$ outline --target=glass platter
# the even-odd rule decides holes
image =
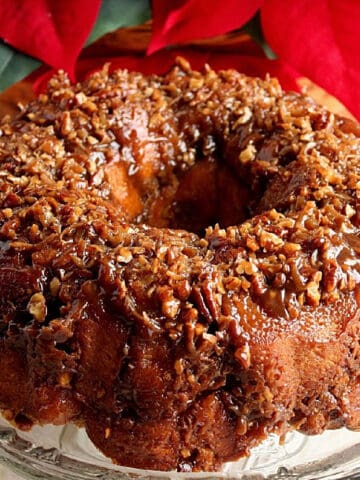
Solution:
[[[30,432],[19,432],[0,419],[0,461],[25,478],[42,480],[160,480],[235,479],[239,480],[330,479],[360,479],[360,433],[343,430],[329,431],[319,436],[307,437],[295,432],[288,435],[284,445],[280,446],[276,436],[272,436],[264,443],[252,451],[250,457],[238,461],[225,464],[221,472],[213,473],[192,473],[160,472],[134,469],[117,466],[101,455],[88,439],[84,431],[72,425],[64,427],[36,427]]]

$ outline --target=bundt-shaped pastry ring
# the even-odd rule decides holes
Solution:
[[[34,424],[73,422],[84,426],[93,442],[114,461],[130,466],[155,469],[214,470],[225,461],[239,457],[273,431],[281,435],[294,428],[310,434],[337,427],[360,428],[359,201],[359,125],[332,114],[303,95],[283,93],[276,80],[249,78],[234,71],[192,71],[184,59],[162,78],[123,71],[96,73],[82,84],[72,87],[62,73],[50,81],[48,91],[26,107],[17,119],[0,127],[0,405],[6,418],[25,430]]]

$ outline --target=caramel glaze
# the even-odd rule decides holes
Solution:
[[[84,426],[93,442],[107,455],[120,464],[164,470],[215,470],[225,461],[245,455],[272,431],[282,435],[294,428],[310,434],[337,427],[360,428],[360,323],[359,319],[360,247],[359,230],[360,126],[332,114],[302,95],[282,92],[276,80],[248,78],[234,71],[192,71],[186,61],[181,60],[164,78],[123,71],[96,73],[81,85],[71,86],[62,73],[50,81],[47,93],[26,107],[17,120],[0,128],[0,404],[6,417],[23,429],[34,424],[75,422]]]

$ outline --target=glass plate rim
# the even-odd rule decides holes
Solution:
[[[260,471],[244,470],[237,473],[231,472],[195,472],[191,473],[173,472],[163,472],[130,468],[105,463],[96,465],[86,461],[77,459],[53,447],[47,448],[37,445],[21,437],[16,429],[9,426],[0,425],[0,462],[17,473],[29,479],[48,480],[201,480],[282,480],[289,479],[314,480],[333,479],[360,480],[360,432],[358,442],[343,451],[333,454],[328,458],[289,468],[279,465],[276,472],[266,475]],[[345,472],[340,471],[345,457],[352,468]],[[325,459],[329,468],[324,468]],[[352,463],[355,458],[356,464]]]

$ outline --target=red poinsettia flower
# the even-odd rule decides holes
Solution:
[[[131,68],[145,72],[163,73],[173,61],[175,55],[181,54],[187,57],[195,68],[200,68],[206,61],[216,69],[233,67],[248,74],[264,76],[266,72],[278,77],[285,88],[296,88],[295,78],[306,76],[337,97],[360,119],[360,54],[358,38],[360,30],[360,0],[228,0],[222,3],[214,0],[151,0],[153,28],[146,56],[144,51],[129,51],[121,46],[105,56],[103,51],[99,58],[85,54],[78,60],[79,54],[93,26],[100,7],[112,5],[119,17],[119,24],[127,17],[131,0],[22,0],[1,0],[0,5],[0,37],[9,44],[57,69],[62,68],[81,79],[89,71],[99,67],[106,60],[110,60],[114,66]],[[218,48],[211,44],[194,44],[194,40],[205,39],[230,32],[244,26],[258,12],[264,42],[276,55],[276,60],[268,59],[263,50],[252,41],[246,40],[226,48]],[[138,4],[148,9],[148,0],[138,0]]]
[[[164,0],[153,0],[154,24],[154,32],[148,51],[153,52],[170,44],[181,43],[215,34],[224,33],[244,25],[252,14],[260,7],[263,32],[267,42],[278,57],[289,64],[302,75],[309,78],[340,99],[356,116],[360,118],[360,53],[359,45],[360,27],[360,4],[359,0],[240,0],[228,1],[221,4],[216,0],[178,0],[171,2]]]
[[[262,24],[265,37],[271,47],[280,58],[289,63],[303,75],[309,78],[342,101],[355,116],[360,120],[360,2],[356,0],[298,0],[294,1],[280,0],[266,0],[261,12]]]
[[[57,69],[63,68],[73,77],[76,60],[95,22],[102,0],[0,0],[0,37],[7,43]]]
[[[217,0],[177,0],[170,2],[166,0],[154,0],[152,3],[153,21],[153,33],[151,42],[148,49],[148,54],[172,44],[182,43],[202,38],[208,38],[234,30],[244,25],[247,21],[251,19],[259,8],[263,4],[263,0],[247,0],[243,1],[235,0],[228,0],[221,6]]]

